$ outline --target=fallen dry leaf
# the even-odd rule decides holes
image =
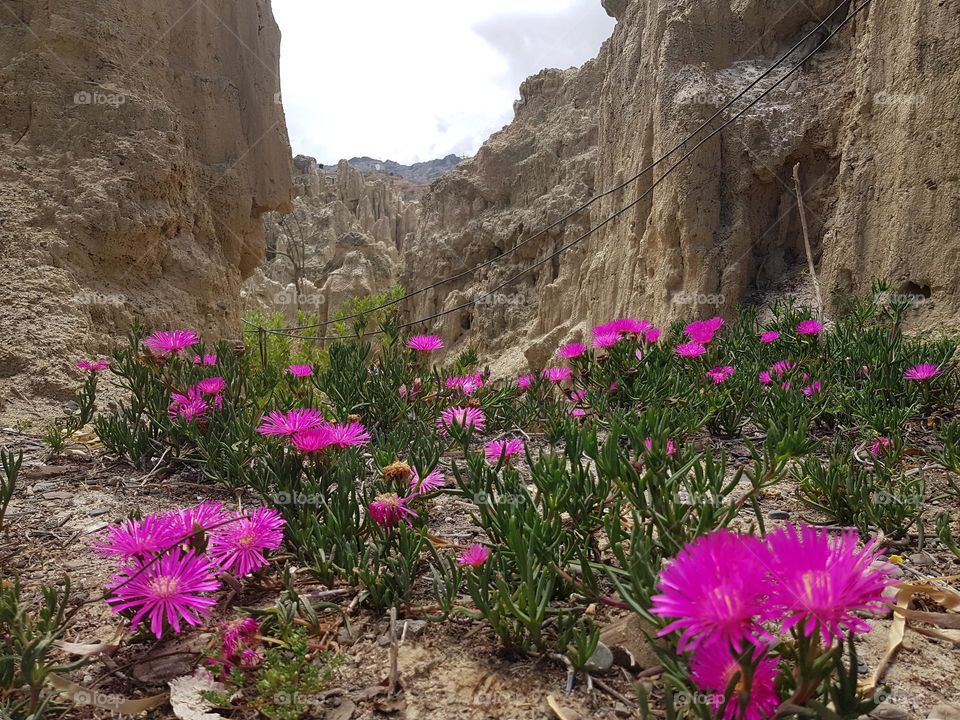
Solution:
[[[213,705],[203,698],[201,693],[205,691],[225,692],[226,688],[223,684],[216,682],[213,676],[209,671],[199,667],[193,674],[172,679],[168,683],[170,690],[170,703],[175,716],[181,720],[223,720],[223,716],[212,711]]]

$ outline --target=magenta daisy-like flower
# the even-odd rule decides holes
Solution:
[[[486,460],[492,464],[496,464],[502,459],[507,459],[524,451],[524,442],[520,439],[504,439],[492,441],[486,444],[484,449]]]
[[[618,318],[608,324],[611,331],[627,334],[638,335],[647,331],[652,326],[648,321],[627,317]]]
[[[191,422],[201,418],[205,413],[209,406],[207,401],[203,398],[201,393],[198,388],[195,386],[189,388],[186,394],[175,392],[171,394],[171,403],[168,409],[169,414],[171,418],[178,418],[186,422]]]
[[[569,411],[570,416],[576,418],[582,418],[586,416],[586,410],[582,408],[573,407]]]
[[[814,380],[813,382],[805,386],[802,390],[803,394],[807,397],[811,397],[822,390],[822,383],[818,380]]]
[[[199,342],[199,338],[196,332],[190,329],[183,329],[171,331],[158,331],[149,336],[144,342],[154,355],[163,357],[173,353],[177,353]]]
[[[107,526],[101,538],[93,542],[92,546],[97,554],[106,557],[116,557],[124,561],[145,557],[167,549],[176,544],[180,536],[165,518],[152,514],[144,517],[140,520],[127,520],[117,525]]]
[[[645,332],[644,336],[644,340],[648,343],[652,344],[656,343],[659,339],[661,335],[662,331],[659,327],[653,327]]]
[[[937,365],[929,363],[921,363],[913,366],[907,369],[903,375],[904,379],[911,381],[924,381],[934,377],[940,373],[940,369]]]
[[[869,632],[870,626],[854,613],[860,612],[873,613],[882,612],[887,604],[883,596],[884,589],[893,582],[889,574],[890,567],[875,563],[881,552],[875,542],[858,549],[858,533],[851,528],[833,536],[826,530],[807,525],[796,527],[791,524],[767,534],[772,579],[765,614],[766,619],[781,619],[784,632],[797,625],[807,638],[818,631],[825,645],[844,637],[846,631],[857,633]]]
[[[75,365],[77,369],[87,371],[93,373],[99,372],[109,368],[109,360],[103,359],[94,360],[90,361],[81,359],[77,361]]]
[[[553,383],[559,383],[568,380],[572,378],[572,371],[570,368],[560,367],[545,368],[541,373],[541,376]]]
[[[797,368],[797,364],[795,362],[788,360],[783,360],[775,363],[770,367],[769,371],[772,377],[779,377]]]
[[[756,537],[738,535],[728,530],[722,529],[700,537],[685,546],[676,557],[661,571],[659,583],[660,593],[652,597],[652,612],[664,618],[677,618],[660,632],[661,637],[674,631],[682,631],[678,646],[678,653],[709,638],[740,648],[768,635],[756,620],[767,605],[764,601],[768,550]]]
[[[322,452],[334,444],[334,438],[330,426],[324,424],[318,427],[303,430],[298,432],[290,438],[291,446],[299,452],[309,454]]]
[[[197,383],[196,387],[202,394],[213,395],[219,394],[225,390],[227,386],[225,379],[221,377],[210,377],[204,379]]]
[[[718,366],[707,371],[706,376],[716,384],[720,384],[727,380],[734,374],[735,370],[732,366]]]
[[[289,374],[297,378],[306,378],[311,376],[313,372],[313,367],[309,364],[293,364],[288,366],[287,371]]]
[[[706,353],[706,347],[702,344],[697,342],[679,343],[675,348],[675,352],[678,356],[686,358],[695,358],[701,356]]]
[[[201,357],[200,355],[194,355],[193,360],[193,365],[211,366],[215,366],[217,363],[217,354],[205,354]]]
[[[664,447],[664,451],[667,457],[673,457],[676,452],[676,446],[672,438],[668,438]],[[652,438],[648,436],[644,441],[644,447],[647,452],[651,452],[654,446]]]
[[[338,423],[330,424],[328,427],[332,440],[332,444],[342,448],[360,446],[369,444],[371,437],[362,424],[358,422],[350,422],[346,423]]]
[[[760,342],[767,344],[774,342],[780,338],[780,332],[773,330],[768,330],[763,332],[760,336]]]
[[[440,417],[437,420],[438,429],[442,435],[446,435],[450,429],[456,425],[464,427],[466,429],[482,433],[485,429],[486,417],[482,409],[466,406],[457,406],[443,410]]]
[[[466,395],[471,396],[484,385],[484,377],[482,373],[476,373],[466,376],[453,376],[445,379],[445,384],[446,388]]]
[[[813,319],[807,319],[800,322],[795,326],[795,330],[799,335],[814,336],[819,335],[823,328],[823,325],[819,322]]]
[[[892,442],[890,438],[885,436],[879,436],[871,441],[870,450],[871,454],[877,457],[886,454],[887,448],[889,448]]]
[[[724,320],[720,317],[716,317],[705,320],[697,321],[690,323],[684,328],[684,332],[693,343],[708,344],[712,341],[716,333],[724,324]]]
[[[235,521],[226,523],[211,531],[208,552],[213,562],[223,571],[228,571],[237,576],[244,576],[268,564],[264,551],[277,549],[283,541],[283,526],[285,522],[278,512],[272,508],[258,507],[251,511],[231,514]]]
[[[445,346],[440,337],[433,335],[416,335],[409,338],[406,344],[408,348],[421,352],[427,353],[441,349]]]
[[[410,518],[418,515],[406,505],[410,498],[406,497],[402,498],[394,493],[386,493],[378,496],[370,503],[368,510],[372,519],[379,525],[383,527],[393,527],[401,521],[405,521],[408,525],[412,525]]]
[[[557,350],[557,356],[563,359],[572,359],[580,356],[587,352],[586,346],[581,343],[575,342],[564,345]]]
[[[517,387],[522,390],[529,389],[532,385],[536,377],[532,374],[526,374],[518,377],[517,380]]]
[[[463,549],[458,558],[458,564],[465,566],[476,567],[483,565],[489,557],[491,551],[487,547],[478,543],[472,543]]]
[[[771,385],[773,381],[770,371],[760,371],[758,378],[759,382],[764,385]]]
[[[147,565],[138,563],[131,564],[106,587],[112,592],[107,601],[114,613],[134,611],[131,621],[131,629],[135,629],[145,616],[149,617],[151,632],[160,639],[165,625],[169,625],[176,633],[180,633],[182,620],[189,625],[200,625],[210,613],[216,599],[202,594],[216,591],[219,586],[210,563],[205,557],[195,555],[192,551],[184,552],[177,548]]]
[[[205,500],[196,506],[178,509],[169,513],[165,513],[162,518],[168,525],[171,535],[182,542],[187,542],[192,534],[199,531],[208,532],[213,529],[225,520],[227,516],[221,502],[212,500]]]
[[[771,717],[781,703],[774,684],[778,674],[776,658],[766,657],[760,660],[754,672],[750,687],[744,687],[744,681],[742,677],[735,687],[722,716],[717,720],[765,720]],[[707,641],[696,649],[691,659],[691,678],[698,688],[709,696],[712,709],[715,713],[723,704],[725,694],[735,676],[741,669],[736,658],[725,643],[716,641]],[[741,712],[740,700],[743,695],[747,698],[746,705]]]
[[[593,349],[606,349],[612,347],[621,339],[622,335],[617,332],[609,332],[595,335],[592,343]]]
[[[413,495],[423,495],[443,488],[446,484],[446,480],[438,468],[435,468],[425,476],[421,477],[417,468],[412,467],[410,484]]]
[[[325,423],[319,410],[307,408],[305,409],[295,409],[287,411],[272,411],[263,417],[256,431],[260,434],[270,436],[292,436],[304,430],[314,429]]]

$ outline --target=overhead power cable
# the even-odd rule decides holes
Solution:
[[[510,277],[482,295],[449,309],[421,318],[398,325],[399,330],[435,320],[439,318],[470,307],[493,295],[533,270],[537,269],[578,244],[615,220],[640,203],[679,166],[702,146],[729,126],[795,73],[812,57],[830,42],[831,39],[873,1],[865,1],[848,14],[820,43],[778,80],[720,126],[712,131],[672,165],[643,192],[637,198],[608,217],[572,241],[562,246],[554,252]],[[341,336],[301,336],[293,332],[263,328],[247,322],[258,330],[284,335],[308,341],[343,340]],[[382,334],[383,330],[363,333],[360,337],[368,337]],[[332,322],[341,322],[367,313],[359,313]],[[309,329],[305,326],[297,329]],[[388,307],[392,303],[383,305]]]
[[[249,325],[268,333],[299,337],[295,332],[318,328],[358,318],[390,307],[428,291],[460,279],[509,256],[530,242],[544,235],[590,207],[600,200],[627,187],[680,151],[683,147],[778,68],[795,52],[819,32],[838,14],[849,5],[849,0],[841,0],[835,9],[771,66],[719,109],[677,145],[629,178],[617,185],[596,195],[550,224],[542,228],[499,255],[445,278],[368,309],[336,319],[317,323],[291,326],[281,329],[264,328],[245,321]]]

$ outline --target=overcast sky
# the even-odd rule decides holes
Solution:
[[[543,68],[578,66],[595,55],[615,25],[596,0],[369,0],[362,2],[327,0],[273,0],[273,9],[282,33],[281,62],[282,96],[293,150],[329,163],[361,155],[410,163],[453,154],[472,154],[491,133],[511,121],[520,81]]]

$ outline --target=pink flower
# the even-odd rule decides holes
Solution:
[[[795,330],[799,335],[811,336],[815,336],[819,335],[823,328],[823,325],[814,319],[807,319],[800,322],[796,325]]]
[[[891,438],[884,436],[879,436],[871,441],[870,450],[871,454],[877,457],[886,454],[886,450],[891,444]]]
[[[646,331],[644,337],[645,341],[652,344],[656,343],[659,339],[661,335],[661,329],[657,327],[653,327]]]
[[[396,493],[387,493],[379,495],[369,506],[368,510],[372,519],[379,525],[383,527],[392,527],[402,520],[411,526],[410,517],[417,517],[416,513],[405,505],[410,497],[401,498]]]
[[[214,366],[217,364],[217,354],[205,354],[201,357],[200,355],[194,355],[193,360],[193,365]]]
[[[708,638],[740,648],[768,635],[755,619],[766,607],[764,600],[766,577],[765,563],[769,553],[761,542],[752,536],[744,536],[722,529],[700,537],[685,546],[660,574],[659,586],[661,593],[652,597],[652,612],[663,617],[678,618],[660,631],[660,637],[679,629],[683,631],[678,644],[678,652],[682,652],[689,646],[695,646]]]
[[[103,359],[90,361],[82,359],[76,362],[75,368],[93,373],[99,372],[109,368],[109,360]]]
[[[780,332],[773,330],[767,330],[760,335],[760,342],[768,344],[774,342],[780,338]]]
[[[706,320],[696,321],[689,324],[683,329],[685,333],[693,343],[708,344],[713,340],[715,334],[724,324],[724,320],[720,317],[716,317]]]
[[[410,483],[412,495],[423,495],[443,488],[446,484],[446,479],[437,467],[425,476],[421,478],[418,469],[414,467],[411,470],[411,478]]]
[[[106,557],[116,557],[124,561],[132,560],[146,557],[174,546],[180,537],[167,521],[158,515],[151,514],[145,516],[140,520],[127,520],[117,525],[108,526],[100,539],[91,544],[98,555]]]
[[[198,388],[195,386],[188,389],[186,394],[175,392],[171,394],[171,403],[168,409],[168,412],[171,418],[178,418],[186,422],[191,422],[202,418],[209,406],[207,401],[203,398]]]
[[[696,358],[706,353],[706,349],[703,344],[695,342],[681,343],[675,347],[675,352],[678,356],[686,358]]]
[[[776,658],[766,657],[759,661],[749,688],[744,688],[742,679],[736,686],[723,714],[717,720],[765,720],[773,716],[780,702],[775,686],[778,671]],[[706,641],[695,650],[691,659],[691,678],[700,690],[708,694],[713,711],[717,712],[723,704],[723,699],[734,677],[741,669],[736,658],[725,643],[717,641]],[[740,706],[740,692],[748,699],[746,705],[741,713]]]
[[[569,368],[559,367],[545,368],[541,373],[541,376],[554,383],[559,383],[572,378],[572,370]]]
[[[476,567],[483,565],[489,557],[491,551],[487,547],[478,543],[473,543],[464,548],[458,559],[458,563],[465,566]]]
[[[475,373],[470,375],[449,377],[445,379],[445,385],[447,389],[456,391],[468,396],[472,396],[477,390],[483,387],[484,383],[484,375],[481,373]]]
[[[224,521],[226,517],[221,501],[205,500],[196,506],[178,509],[162,516],[162,520],[168,523],[171,534],[182,543],[186,543],[190,541],[193,534],[199,531],[207,532]]]
[[[642,361],[644,357],[644,353],[642,349],[638,347],[635,351],[635,356],[638,361]]]
[[[263,417],[256,431],[260,434],[270,436],[292,436],[304,430],[314,429],[323,424],[324,420],[319,410],[308,408],[306,409],[294,409],[286,412],[282,411],[272,411]]]
[[[911,381],[925,381],[939,374],[941,369],[936,365],[928,363],[923,363],[911,367],[906,370],[903,375],[904,379]]]
[[[524,390],[529,389],[532,385],[536,377],[532,374],[526,374],[518,377],[517,382],[517,388]]]
[[[297,378],[306,378],[311,376],[313,372],[313,367],[309,364],[293,364],[288,366],[287,370],[289,374]]]
[[[569,412],[570,416],[576,418],[581,418],[585,417],[586,413],[585,409],[581,408],[571,408]]]
[[[772,384],[773,380],[770,371],[760,371],[758,378],[760,383],[764,385],[768,385]]]
[[[369,444],[371,439],[369,434],[361,423],[357,422],[350,422],[343,424],[339,423],[329,424],[327,428],[331,439],[331,444],[343,448],[365,445]]]
[[[736,370],[731,366],[719,366],[711,369],[706,373],[707,377],[711,379],[716,384],[721,384],[732,376]]]
[[[625,317],[614,320],[608,324],[610,329],[615,332],[627,334],[637,335],[641,334],[650,329],[651,325],[648,321]]]
[[[668,438],[665,444],[665,453],[667,457],[671,457],[675,455],[676,447],[673,439]],[[644,447],[647,452],[651,452],[653,449],[653,439],[649,436],[644,439]]]
[[[227,387],[225,379],[221,377],[210,377],[204,379],[197,383],[196,387],[200,393],[210,395],[217,395],[224,391]]]
[[[321,453],[329,447],[334,444],[334,438],[329,425],[323,424],[318,427],[302,430],[293,435],[290,440],[291,445],[299,452],[307,454]]]
[[[276,510],[271,508],[259,507],[247,513],[242,512],[231,515],[237,521],[224,524],[211,531],[208,552],[213,562],[223,571],[228,571],[237,576],[244,576],[268,564],[264,551],[277,549],[283,541],[283,533],[282,528],[285,522]]]
[[[616,344],[622,337],[620,333],[615,332],[596,334],[595,336],[592,345],[594,349],[604,349],[609,348]]]
[[[521,439],[494,440],[485,445],[485,458],[489,463],[494,464],[511,457],[524,451],[524,444]]]
[[[106,587],[112,592],[107,601],[114,613],[135,610],[130,627],[134,630],[145,616],[149,616],[151,632],[160,639],[166,622],[178,634],[181,629],[181,620],[190,625],[200,625],[210,613],[216,599],[200,594],[217,590],[219,586],[209,561],[204,557],[195,555],[192,551],[184,552],[177,548],[147,565],[136,562],[126,568]]]
[[[485,414],[481,409],[467,406],[458,406],[445,409],[437,420],[437,426],[441,435],[447,435],[449,431],[455,424],[469,430],[482,433],[485,429]]]
[[[570,343],[559,348],[557,352],[557,356],[564,359],[572,359],[581,356],[588,350],[582,343]]]
[[[813,382],[805,386],[802,391],[806,397],[812,397],[816,393],[820,392],[822,388],[822,383],[818,380],[814,380]]]
[[[827,530],[805,525],[797,528],[791,524],[767,534],[772,581],[764,613],[766,618],[782,620],[783,632],[797,625],[803,634],[808,637],[819,631],[825,646],[844,637],[846,631],[861,633],[869,631],[870,625],[853,613],[882,611],[886,603],[883,596],[884,589],[892,583],[889,566],[874,565],[881,552],[875,542],[858,549],[858,533],[850,528],[833,537]]]
[[[783,360],[775,363],[770,367],[770,373],[772,377],[779,377],[797,368],[797,364],[795,362],[788,360]]]
[[[445,346],[442,339],[434,335],[416,335],[409,338],[406,344],[407,347],[416,351],[426,353],[441,349]]]
[[[200,341],[195,331],[188,329],[169,331],[161,331],[153,333],[144,342],[154,355],[164,357],[171,353],[178,353]]]

